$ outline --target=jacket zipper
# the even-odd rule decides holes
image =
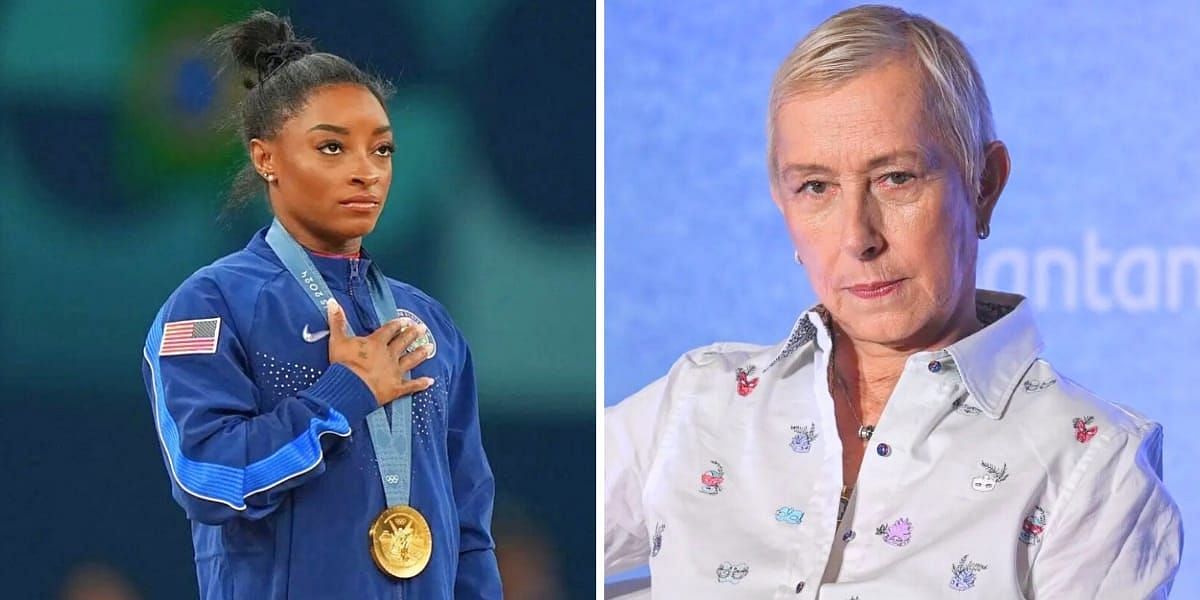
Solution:
[[[358,303],[355,292],[355,288],[359,281],[360,275],[360,259],[353,257],[350,261],[350,275],[348,289],[348,293],[354,306],[356,312],[359,316],[364,327],[368,329],[372,327],[375,320],[375,316],[373,312],[365,309]]]

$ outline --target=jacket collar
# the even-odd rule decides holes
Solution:
[[[357,278],[356,283],[360,284],[366,281],[366,273],[373,260],[364,247],[361,251],[360,258],[356,259],[324,256],[313,253],[305,249],[307,254],[330,288],[345,291],[350,288],[352,275],[357,269]],[[267,228],[263,228],[256,233],[247,244],[246,249],[262,256],[286,270],[285,266],[266,241]],[[352,264],[357,261],[357,265]]]
[[[1023,296],[987,290],[977,290],[976,295],[977,313],[985,328],[940,350],[918,352],[909,357],[910,362],[926,363],[938,359],[946,366],[953,367],[970,394],[988,416],[998,419],[1002,416],[1011,397],[1027,371],[1045,347],[1033,318],[1032,309]],[[811,343],[827,353],[831,346],[829,312],[821,305],[815,305],[799,317],[786,340],[776,345],[774,356],[767,369],[786,360],[799,349]]]

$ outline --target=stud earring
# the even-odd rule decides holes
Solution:
[[[977,232],[980,240],[987,239],[990,234],[990,225],[987,223],[983,223]]]
[[[797,264],[803,265],[802,259],[800,257],[798,253],[799,252],[794,252],[794,259]]]

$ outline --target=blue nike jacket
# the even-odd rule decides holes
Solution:
[[[413,315],[427,326],[437,350],[411,374],[435,378],[434,386],[413,396],[411,505],[426,517],[433,533],[433,555],[424,571],[410,580],[396,580],[378,570],[369,552],[368,529],[386,503],[365,416],[379,407],[367,385],[346,366],[328,363],[328,323],[267,244],[264,229],[243,249],[195,272],[169,297],[151,326],[144,350],[143,373],[173,494],[190,519],[201,599],[496,599],[502,595],[490,526],[495,482],[481,444],[473,366],[466,342],[440,304],[412,286],[389,279],[400,314]],[[310,254],[358,336],[379,328],[365,278],[370,259],[329,258]]]

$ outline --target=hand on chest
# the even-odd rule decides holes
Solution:
[[[284,398],[296,395],[311,386],[329,367],[329,323],[312,306],[298,303],[266,306],[249,344],[252,375],[267,409]],[[404,318],[425,326],[428,331],[410,345],[407,351],[432,351],[432,355],[412,369],[409,379],[428,377],[434,379],[434,385],[411,396],[415,422],[423,428],[439,428],[443,422],[453,370],[451,364],[453,349],[440,347],[444,334],[427,316],[408,308],[397,308],[396,318]],[[339,293],[335,297],[344,309],[350,327],[356,335],[367,335],[378,329],[378,319],[369,304],[354,296]]]

